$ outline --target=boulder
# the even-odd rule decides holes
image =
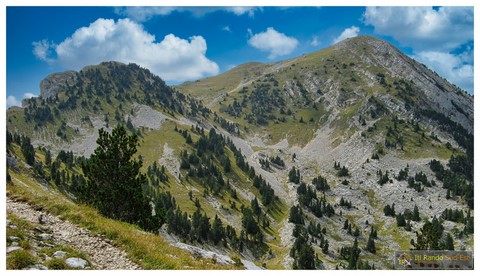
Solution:
[[[63,251],[57,251],[55,252],[54,252],[52,256],[57,259],[61,259],[65,257],[66,257],[67,253]]]
[[[8,240],[11,242],[15,242],[20,241],[20,238],[19,237],[11,236],[7,238],[9,239]]]
[[[88,264],[89,263],[85,260],[80,258],[68,258],[65,262],[66,265],[72,268],[77,268],[84,269]]]
[[[51,234],[41,233],[43,234],[39,234],[38,237],[43,240],[51,240],[53,239],[53,235]]]
[[[11,246],[6,248],[6,252],[7,254],[15,251],[22,250],[22,248],[17,246]]]
[[[28,270],[47,270],[49,269],[45,266],[40,264],[36,264],[34,265],[30,266],[29,265]]]

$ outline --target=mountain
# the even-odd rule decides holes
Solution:
[[[170,87],[147,70],[136,65],[107,62],[80,70],[54,74],[41,81],[41,96],[25,101],[23,107],[7,109],[7,128],[11,147],[8,153],[9,173],[15,186],[21,186],[23,174],[38,180],[45,189],[59,190],[74,201],[85,180],[81,166],[94,151],[99,128],[113,129],[119,123],[140,138],[136,158],[141,158],[147,181],[142,189],[163,221],[159,234],[172,245],[205,257],[216,255],[219,263],[232,264],[242,262],[245,267],[275,269],[305,268],[346,269],[392,269],[394,251],[415,249],[473,249],[473,97],[386,42],[372,37],[355,37],[311,54],[275,63],[246,63],[217,76]],[[431,233],[431,226],[441,230],[426,242],[422,242],[422,234]],[[30,161],[30,166],[18,170],[18,160]],[[58,167],[46,163],[47,155],[58,161]],[[34,146],[36,155],[28,159],[30,142]]]

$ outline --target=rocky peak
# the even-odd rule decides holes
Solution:
[[[40,96],[43,100],[54,96],[64,89],[68,84],[72,84],[76,81],[78,77],[78,73],[75,71],[64,71],[66,72],[54,73],[49,75],[40,82]]]
[[[473,130],[473,97],[458,87],[450,83],[435,72],[429,69],[423,64],[404,54],[391,44],[383,40],[368,36],[357,37],[346,39],[333,46],[336,51],[345,51],[346,56],[353,55],[360,61],[383,69],[393,77],[404,79],[414,84],[419,90],[425,94],[427,101],[425,107],[436,110],[448,115],[451,119],[460,124],[469,131]]]

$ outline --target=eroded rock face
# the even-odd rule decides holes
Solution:
[[[54,96],[63,90],[68,85],[66,84],[72,85],[75,83],[78,77],[78,73],[75,71],[66,71],[59,73],[55,73],[48,76],[40,82],[40,98],[46,99]]]

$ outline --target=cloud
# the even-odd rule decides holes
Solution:
[[[319,37],[318,36],[314,36],[310,42],[310,46],[311,45],[315,47],[320,45],[322,43],[319,41]]]
[[[468,64],[467,61],[472,58],[470,56],[471,53],[463,53],[460,55],[455,55],[443,52],[431,51],[423,51],[414,55],[413,58],[429,66],[433,70],[437,72],[440,76],[444,77],[449,81],[458,85],[468,92],[473,93],[474,67],[472,64]]]
[[[111,19],[98,19],[87,27],[80,28],[58,45],[49,46],[55,51],[56,59],[46,56],[45,58],[50,59],[68,69],[79,69],[87,65],[97,64],[103,61],[118,61],[126,63],[135,63],[148,69],[167,81],[178,82],[196,79],[211,75],[218,74],[219,68],[217,64],[206,57],[207,44],[203,36],[192,36],[187,40],[177,37],[173,34],[166,35],[162,41],[156,42],[155,37],[144,30],[143,26],[128,19],[120,19],[116,22]]]
[[[473,7],[441,7],[437,9],[430,7],[367,7],[363,17],[364,24],[373,26],[376,34],[391,36],[399,42],[405,45],[421,50],[449,51],[458,47],[463,44],[473,40]]]
[[[39,96],[32,93],[26,93],[23,95],[23,99],[26,99],[34,97],[38,97]]]
[[[249,7],[243,6],[241,7],[128,7],[116,8],[115,12],[120,15],[125,16],[133,20],[141,22],[147,21],[156,16],[164,16],[169,15],[174,12],[187,12],[191,14],[196,17],[201,17],[207,15],[205,14],[221,11],[232,13],[238,16],[246,14],[251,17],[253,17],[256,11],[263,9],[259,7]]]
[[[52,59],[48,57],[52,54],[51,51],[52,47],[54,47],[54,44],[46,39],[43,39],[43,40],[35,42],[32,43],[33,47],[33,53],[37,59],[44,61],[49,62],[49,63],[53,61]]]
[[[248,40],[248,44],[260,50],[270,52],[268,58],[273,59],[280,56],[288,55],[294,51],[298,44],[298,40],[292,37],[289,37],[282,33],[277,32],[274,28],[270,27],[265,31],[254,35]]]
[[[359,27],[353,26],[349,28],[347,28],[337,37],[333,40],[334,45],[335,44],[345,39],[358,36],[359,31],[360,31]]]
[[[230,26],[226,25],[228,26],[225,26],[221,27],[221,30],[224,31],[231,33],[232,32]]]
[[[363,22],[374,27],[375,33],[392,37],[404,46],[411,47],[413,51],[413,57],[427,65],[443,77],[467,91],[473,94],[473,56],[470,49],[463,48],[473,42],[473,7],[441,7],[437,8],[429,7],[367,7],[363,15]]]
[[[10,94],[7,98],[6,102],[7,108],[13,106],[21,106],[21,100],[18,100],[15,96],[11,95]],[[38,96],[32,93],[25,93],[22,98],[22,99],[26,99],[34,97],[36,97]]]
[[[8,95],[6,102],[7,108],[13,106],[21,106],[21,102],[18,100],[17,100],[15,96],[10,95],[9,97]]]

